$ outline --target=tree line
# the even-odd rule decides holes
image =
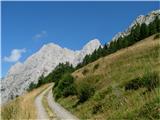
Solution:
[[[74,70],[73,66],[68,62],[64,63],[59,63],[53,71],[46,76],[44,77],[43,73],[38,79],[38,83],[31,82],[31,84],[29,86],[28,91],[30,91],[34,89],[35,88],[37,88],[44,84],[48,83],[55,82],[55,86],[54,84],[55,88],[58,84],[58,83],[64,74],[73,72]]]
[[[55,69],[45,77],[44,77],[43,73],[40,77],[39,76],[38,83],[34,83],[32,82],[29,86],[28,91],[32,91],[31,90],[40,86],[47,83],[54,82],[55,82],[54,88],[56,88],[57,93],[60,94],[61,86],[63,85],[57,85],[60,84],[64,84],[59,81],[61,81],[66,82],[65,78],[67,78],[71,79],[72,82],[70,83],[74,83],[73,82],[72,78],[67,76],[66,74],[70,74],[76,70],[90,63],[95,61],[100,58],[106,56],[115,52],[123,48],[125,48],[132,45],[141,40],[147,37],[157,33],[160,33],[160,20],[157,16],[155,19],[155,20],[148,25],[147,25],[144,23],[143,22],[140,26],[139,24],[135,26],[131,29],[130,34],[124,37],[121,37],[114,41],[112,41],[108,44],[105,44],[104,47],[101,47],[101,46],[91,54],[90,55],[86,55],[81,63],[80,63],[74,68],[69,62],[63,63],[59,63]],[[71,85],[66,91],[71,91],[75,88]],[[58,86],[60,86],[60,90],[59,88]]]
[[[148,25],[147,25],[144,23],[143,23],[140,25],[138,24],[131,29],[130,34],[124,37],[121,37],[114,41],[112,41],[108,44],[105,44],[103,48],[101,46],[91,54],[90,55],[86,55],[82,62],[77,65],[76,69],[78,69],[94,61],[95,61],[101,57],[103,57],[113,53],[123,48],[129,47],[130,46],[141,40],[142,40],[147,37],[157,33],[160,33],[160,20],[157,16],[153,22],[152,22]]]

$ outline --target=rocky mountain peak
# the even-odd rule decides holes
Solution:
[[[124,32],[118,32],[118,34],[117,34],[113,37],[112,41],[118,40],[118,38],[126,36],[129,34],[130,34],[132,28],[138,25],[139,24],[140,26],[143,22],[144,23],[147,25],[153,21],[154,21],[155,18],[158,17],[160,18],[160,10],[156,10],[154,11],[153,11],[146,15],[139,15],[132,23]]]
[[[101,44],[98,39],[93,39],[85,45],[82,49],[82,50],[75,51],[65,48],[63,48],[56,44],[52,43],[47,44],[43,46],[40,50],[29,57],[28,56],[27,60],[22,63],[19,62],[12,66],[9,71],[7,75],[2,82],[1,96],[3,104],[4,103],[11,99],[11,95],[12,97],[23,94],[26,90],[31,82],[37,83],[38,81],[39,76],[43,74],[46,75],[52,71],[59,63],[62,63],[69,62],[75,66],[79,63],[82,62],[84,57],[88,54],[90,54],[94,52],[94,50],[98,49]],[[131,33],[130,32],[132,28],[138,24],[146,23],[147,25],[154,20],[158,15],[159,18],[160,14],[160,10],[155,10],[157,11],[153,11],[147,15],[140,15],[124,32],[120,32],[114,36],[112,40],[116,40],[120,37],[122,37],[126,36]]]
[[[100,41],[98,39],[94,39],[90,41],[83,47],[83,49],[86,48],[93,47],[94,46],[101,45]]]
[[[41,49],[47,49],[52,48],[61,49],[61,48],[58,44],[52,43],[47,43],[49,44],[44,44]]]
[[[94,50],[92,49],[98,48],[96,47],[101,45],[101,44],[99,40],[98,39],[94,39],[90,41],[81,49],[87,51],[89,52]]]
[[[94,51],[96,47],[96,50],[98,45],[98,47],[102,45],[101,44],[99,40],[98,39],[94,39],[90,41],[82,48],[82,51],[84,51],[88,53],[88,54],[92,52],[90,51],[93,51],[94,48]]]
[[[39,51],[30,56],[22,63],[18,62],[10,68],[10,69],[7,75],[4,79],[2,83],[3,92],[2,90],[2,102],[5,102],[11,99],[11,95],[13,97],[17,95],[20,95],[25,92],[31,82],[37,83],[38,81],[39,76],[43,74],[46,75],[50,73],[59,63],[62,63],[69,62],[75,66],[80,62],[82,62],[83,58],[88,54],[90,54],[101,45],[99,41],[100,40],[95,39],[93,40],[92,40],[85,45],[82,50],[75,51],[65,48],[63,48],[56,44],[52,43],[46,44],[42,46]]]
[[[21,70],[20,69],[23,65],[24,64],[18,61],[17,63],[12,66],[11,67],[8,72],[7,75],[13,75],[17,72],[19,71],[17,70]]]

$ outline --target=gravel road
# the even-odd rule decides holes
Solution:
[[[70,113],[70,112],[65,109],[59,104],[56,102],[55,101],[52,94],[52,92],[50,89],[47,99],[48,99],[48,103],[50,107],[55,113],[58,118],[58,119],[63,120],[78,120],[78,118]]]
[[[48,87],[46,90],[45,90],[39,95],[36,97],[35,102],[36,107],[37,111],[37,119],[40,120],[49,120],[49,118],[46,112],[44,106],[43,108],[42,99],[44,95],[47,91],[47,90],[51,88],[53,86]]]
[[[35,102],[36,107],[37,111],[37,119],[40,120],[49,120],[49,118],[42,103],[42,99],[45,93],[50,89],[50,90],[47,97],[48,104],[49,106],[56,115],[58,120],[80,120],[75,116],[70,113],[70,112],[65,109],[59,104],[56,102],[55,101],[53,97],[52,91],[51,87],[53,86],[49,86],[46,90],[44,90],[41,94],[36,97]]]

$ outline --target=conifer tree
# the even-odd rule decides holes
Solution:
[[[152,35],[156,33],[157,31],[156,22],[154,21],[150,23],[149,26],[149,35]]]
[[[142,23],[140,30],[140,39],[146,38],[147,37],[149,32],[148,29],[147,25],[144,23]]]

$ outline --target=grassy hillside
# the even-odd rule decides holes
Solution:
[[[160,113],[160,105],[158,104],[160,100],[159,90],[160,90],[159,84],[160,62],[160,42],[159,38],[155,39],[153,35],[127,48],[122,49],[113,54],[109,55],[98,60],[76,71],[72,74],[76,79],[75,83],[77,86],[77,88],[84,83],[86,83],[93,87],[95,92],[88,100],[82,103],[78,103],[78,99],[77,96],[71,96],[64,98],[58,99],[58,102],[68,109],[80,118],[85,119],[89,118],[96,119],[140,119],[157,119],[160,117],[158,113]],[[146,79],[152,80],[151,85]],[[156,71],[158,78],[153,75]],[[155,81],[156,87],[151,86]],[[131,89],[127,89],[128,86],[132,88]],[[139,81],[143,81],[142,85]],[[136,89],[131,87],[136,87],[134,86],[138,87]],[[154,89],[149,89],[150,86]]]
[[[44,85],[24,95],[19,97],[14,100],[13,100],[6,104],[1,107],[1,114],[2,120],[8,120],[12,119],[16,120],[25,119],[36,119],[37,115],[36,110],[34,103],[34,101],[35,97],[41,93],[44,89],[49,88],[47,87],[51,84],[47,84],[45,85]]]

